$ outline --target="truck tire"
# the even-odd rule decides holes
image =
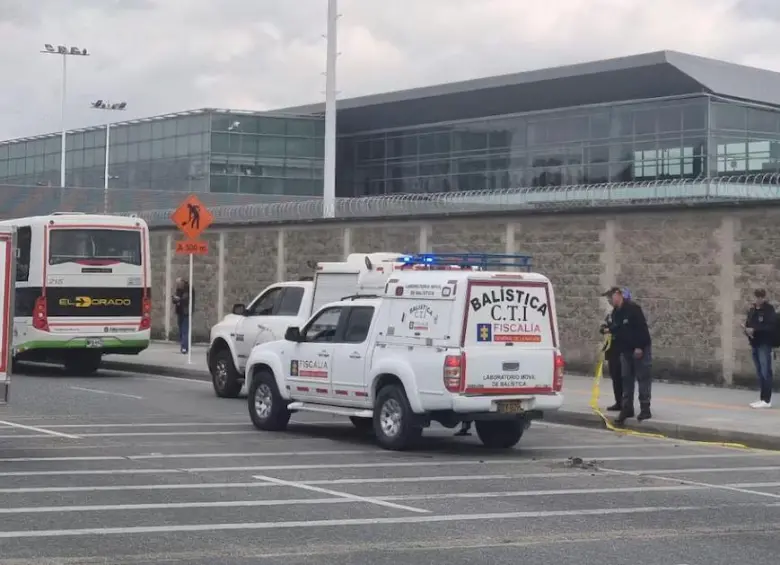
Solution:
[[[102,357],[101,353],[87,350],[85,351],[70,351],[63,361],[66,373],[73,376],[86,376],[94,374],[98,369],[101,363]]]
[[[289,421],[291,414],[287,408],[287,403],[280,395],[274,376],[269,371],[259,371],[252,379],[248,395],[248,405],[250,417],[254,426],[259,430],[270,431],[281,431],[285,430]]]
[[[231,353],[227,348],[218,349],[211,361],[209,369],[212,376],[212,382],[214,390],[217,396],[223,398],[238,398],[243,384],[240,374],[235,367]]]
[[[390,385],[381,389],[378,393],[374,409],[373,422],[374,433],[380,446],[388,450],[401,451],[413,446],[419,439],[422,433],[422,426],[418,419],[411,409],[408,399],[402,386],[396,385]]]
[[[478,437],[485,446],[489,448],[496,448],[507,449],[516,445],[523,435],[525,428],[525,422],[521,419],[513,420],[498,420],[476,421],[475,426]]]
[[[363,433],[367,433],[373,431],[373,419],[369,418],[350,416],[349,418],[352,423],[357,430]]]

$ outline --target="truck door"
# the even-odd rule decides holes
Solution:
[[[317,399],[324,401],[330,399],[333,393],[331,382],[333,371],[333,363],[334,341],[345,311],[345,307],[333,306],[322,310],[315,315],[301,331],[301,341],[292,345],[289,349],[289,358],[282,359],[286,366],[288,386],[294,398],[307,399]]]
[[[270,287],[250,305],[244,315],[237,323],[235,330],[235,340],[240,372],[245,368],[246,361],[251,350],[255,344],[282,339],[288,326],[297,324],[296,319],[304,293],[304,288],[295,286]]]
[[[474,395],[529,394],[542,394],[554,392],[555,374],[560,360],[555,329],[555,319],[549,284],[544,282],[495,279],[469,281],[463,333],[463,348],[465,355],[465,379],[462,385],[462,392]],[[447,362],[457,363],[456,359]]]
[[[369,337],[374,316],[375,308],[371,306],[350,307],[346,316],[346,320],[334,346],[333,363],[335,370],[331,379],[334,393],[334,398],[339,404],[354,405],[363,405],[369,402],[365,377],[366,366],[369,355]]]

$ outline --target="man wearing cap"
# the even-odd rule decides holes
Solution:
[[[607,410],[616,412],[621,410],[623,391],[623,383],[621,363],[621,353],[616,341],[616,327],[614,323],[615,310],[614,305],[612,310],[606,317],[600,328],[601,335],[611,334],[610,346],[604,352],[613,389],[615,403],[607,408]],[[625,300],[631,300],[631,295],[629,289],[623,287],[622,291]],[[609,296],[609,290],[605,295]]]
[[[651,396],[651,338],[645,317],[641,307],[632,300],[625,298],[623,289],[614,286],[605,293],[609,298],[614,308],[613,317],[614,334],[620,355],[623,389],[623,393],[620,413],[614,422],[622,425],[625,420],[634,416],[634,390],[638,387],[640,412],[637,416],[638,422],[652,418],[650,410]]]

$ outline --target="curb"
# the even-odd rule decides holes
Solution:
[[[632,431],[659,434],[671,439],[717,444],[732,443],[740,444],[751,448],[775,451],[780,450],[780,436],[773,436],[748,432],[744,432],[660,422],[647,422],[640,424],[629,424],[624,429]],[[552,412],[545,413],[542,421],[573,426],[606,430],[603,420],[596,414],[560,410]]]
[[[205,369],[196,367],[194,364],[192,368],[182,367],[172,367],[150,364],[119,361],[108,361],[104,360],[101,364],[101,369],[113,371],[130,372],[153,375],[168,376],[192,380],[211,381],[211,374]]]

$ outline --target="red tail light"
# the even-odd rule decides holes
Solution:
[[[565,363],[563,357],[560,353],[556,352],[554,359],[554,371],[553,388],[555,392],[561,392],[563,388]]]
[[[454,393],[461,392],[465,377],[465,354],[459,355],[446,355],[443,368],[443,380],[446,391]]]
[[[33,327],[38,330],[45,331],[49,331],[49,328],[47,316],[47,304],[45,296],[40,296],[35,301],[33,313]]]
[[[139,331],[151,329],[151,310],[152,308],[151,301],[148,297],[144,297],[142,304],[142,317],[139,326]]]

